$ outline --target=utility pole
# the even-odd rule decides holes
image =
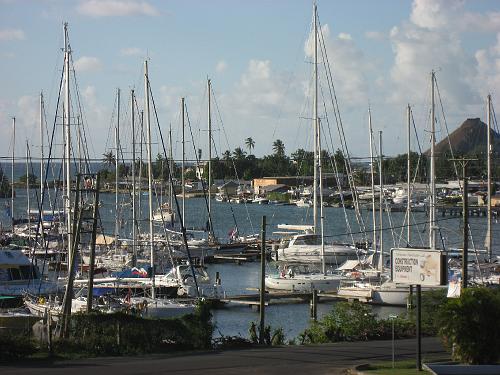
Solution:
[[[259,340],[259,344],[264,344],[265,317],[265,281],[266,245],[266,216],[262,216],[261,239],[261,262],[260,295],[260,305],[259,303],[260,311],[260,321]]]
[[[457,159],[450,159],[451,161],[455,161],[459,162],[462,167],[463,189],[462,197],[463,215],[463,238],[462,261],[462,289],[467,288],[468,280],[468,250],[469,232],[468,213],[469,215],[468,206],[468,182],[467,169],[468,163],[472,161],[476,161],[478,159],[472,159],[461,158]]]

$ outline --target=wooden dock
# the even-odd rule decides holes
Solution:
[[[449,216],[457,216],[459,217],[463,216],[463,207],[459,206],[437,206],[438,214],[441,214],[442,217]],[[469,206],[468,211],[470,217],[473,216],[480,217],[484,216],[485,218],[487,215],[487,206]],[[496,218],[500,217],[500,207],[492,207],[492,218]]]
[[[311,303],[313,297],[313,293],[297,292],[266,292],[265,299],[265,305],[292,304]],[[207,298],[209,300],[217,305],[224,305],[227,307],[232,304],[237,305],[246,305],[250,307],[259,306],[260,300],[259,294],[251,293],[253,294],[225,295],[218,298]],[[340,295],[335,291],[317,292],[317,301],[336,301],[334,300],[350,301],[357,300],[365,302],[370,302],[371,298],[369,296],[361,295],[352,295],[344,294]]]

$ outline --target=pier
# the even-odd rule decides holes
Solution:
[[[455,216],[459,217],[463,216],[463,207],[459,206],[440,206],[436,208],[438,212],[442,217],[449,216]],[[487,217],[487,206],[469,206],[468,211],[469,217],[475,216],[478,217]],[[497,219],[500,215],[500,207],[492,207],[492,218]]]

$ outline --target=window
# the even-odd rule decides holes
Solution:
[[[9,269],[11,277],[9,278],[12,280],[22,280],[22,275],[19,269],[17,268],[11,268]]]

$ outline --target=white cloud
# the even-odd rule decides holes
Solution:
[[[339,95],[342,97],[346,104],[353,106],[362,103],[366,105],[368,93],[368,83],[364,74],[370,74],[373,70],[373,66],[366,58],[361,50],[356,46],[355,42],[349,34],[341,33],[336,37],[332,37],[328,24],[324,24],[321,28],[321,34],[323,36],[330,65],[334,79],[334,83],[337,87]],[[314,34],[310,33],[309,37],[306,41],[304,48],[306,55],[309,59],[313,59],[314,51]],[[322,62],[322,58],[319,52],[318,57],[320,63]]]
[[[135,47],[127,47],[129,48],[124,48],[120,50],[120,54],[123,56],[144,56],[145,54],[145,52],[139,48]]]
[[[25,38],[25,34],[23,30],[19,29],[3,29],[1,30],[0,31],[0,41],[5,41],[24,40]]]
[[[76,61],[75,60],[74,66],[76,71],[83,72],[97,71],[101,69],[102,68],[102,64],[100,60],[98,58],[94,57],[87,56],[83,56]]]
[[[82,14],[94,17],[123,16],[139,15],[150,16],[155,16],[159,15],[159,11],[152,5],[146,1],[136,0],[85,0],[80,3],[77,8],[78,12]]]
[[[382,40],[387,39],[387,34],[383,32],[377,31],[366,31],[365,34],[364,34],[367,39],[376,40]]]
[[[346,33],[342,33],[344,32],[340,33],[339,32],[338,38],[342,40],[352,40],[352,36],[350,34]]]
[[[215,69],[217,73],[222,73],[227,69],[228,65],[225,60],[221,60],[217,62]]]

